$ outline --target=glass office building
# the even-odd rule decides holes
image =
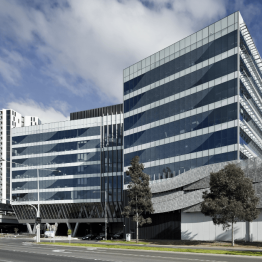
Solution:
[[[12,134],[12,192],[13,206],[20,223],[33,223],[35,218],[35,211],[26,203],[36,204],[40,203],[40,210],[42,221],[48,223],[73,223],[86,222],[99,223],[104,222],[104,213],[105,191],[108,196],[107,215],[110,221],[121,222],[122,200],[122,172],[123,167],[122,162],[123,152],[122,143],[123,135],[122,124],[123,120],[122,111],[122,104],[108,107],[72,113],[70,121],[59,122],[19,128],[15,129]],[[39,182],[39,200],[38,197],[38,180]]]
[[[124,172],[128,167],[133,156],[139,156],[141,162],[145,164],[145,173],[150,175],[155,213],[153,217],[156,222],[141,231],[141,238],[183,238],[180,227],[185,221],[184,208],[190,208],[191,212],[199,212],[199,207],[194,209],[202,200],[202,190],[208,187],[208,183],[202,183],[200,179],[207,179],[213,167],[220,168],[229,161],[237,161],[262,157],[262,61],[240,13],[236,12],[227,17],[173,44],[125,69],[123,73],[124,103]],[[135,226],[130,221],[126,221],[126,230],[133,231]],[[198,183],[198,186],[186,189],[191,183]],[[125,184],[129,182],[129,178],[125,176]]]
[[[76,223],[73,234],[84,224],[97,233],[102,232],[105,219],[105,191],[109,194],[107,212],[111,232],[123,231],[131,234],[135,238],[135,226],[134,222],[121,216],[122,208],[128,201],[126,190],[129,179],[125,174],[132,158],[137,155],[145,166],[145,171],[150,177],[150,184],[153,195],[152,200],[155,212],[151,216],[154,223],[141,227],[139,239],[167,239],[228,240],[231,233],[213,225],[210,217],[206,217],[199,211],[203,192],[209,188],[210,173],[218,171],[231,161],[242,166],[246,175],[252,179],[257,193],[260,198],[262,190],[261,175],[262,161],[262,61],[240,13],[236,12],[221,20],[142,60],[124,70],[123,81],[124,104],[72,113],[69,121],[13,129],[12,135],[12,190],[13,206],[20,223],[34,223],[35,211],[26,203],[35,204],[40,203],[42,222],[66,224],[70,229],[70,223]],[[253,223],[236,224],[236,239],[262,241],[261,236],[257,233],[262,224],[262,215]],[[40,189],[38,199],[38,180]],[[262,201],[257,208],[262,208]]]
[[[124,142],[125,154],[125,167],[129,165],[130,161],[135,155],[139,155],[141,162],[146,163],[146,172],[151,175],[151,180],[156,180],[176,176],[190,169],[204,165],[236,159],[240,157],[238,150],[238,100],[239,81],[238,76],[239,59],[238,50],[238,15],[236,13],[162,50],[124,70],[124,120],[125,138]]]

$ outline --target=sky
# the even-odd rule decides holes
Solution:
[[[262,52],[262,37],[260,33],[262,26],[261,14],[262,10],[262,0],[109,0],[37,0],[0,0],[0,108],[11,108],[24,115],[32,115],[40,117],[43,123],[68,120],[70,113],[119,103],[123,102],[123,69],[234,12],[239,10],[245,21],[260,53]]]

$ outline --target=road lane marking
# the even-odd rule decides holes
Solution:
[[[157,256],[143,255],[126,254],[112,253],[107,253],[108,256],[108,254],[115,255],[129,255],[137,257],[148,257],[148,258],[152,257],[162,259],[182,260],[193,261],[203,261],[207,262],[211,260],[192,259],[188,258],[184,258],[168,257]],[[20,252],[35,253],[33,254],[47,255],[46,253],[32,252],[30,249],[29,251],[19,250]],[[64,254],[65,253],[64,251],[66,250],[53,250],[53,252]],[[62,256],[64,255],[59,255],[51,254],[49,255],[58,256]],[[76,258],[86,259],[84,258],[79,256],[79,257]],[[217,262],[227,262],[225,261],[214,261]],[[65,255],[65,257],[70,257],[66,255]],[[14,250],[10,250],[8,251],[12,251]],[[101,253],[99,254],[103,254],[105,253]],[[97,258],[96,260],[98,260]],[[95,255],[95,252],[94,253]]]
[[[218,261],[207,259],[209,260],[197,259],[184,258],[166,257],[157,256],[143,255],[137,255],[131,254],[131,252],[128,254],[124,254],[120,252],[124,250],[119,250],[119,252],[117,253],[108,253],[108,252],[105,254],[112,254],[120,256],[122,255],[137,256],[144,257],[142,256],[150,257],[166,259],[170,259],[175,260],[179,259],[180,260],[197,261],[203,261],[208,262],[212,261],[217,262],[226,262],[224,261]],[[31,251],[33,250],[27,251],[23,251],[27,248],[24,246],[18,246],[23,249],[23,250],[18,250],[21,252],[26,252],[38,254],[44,255],[48,255],[46,253],[34,252]],[[98,254],[102,255],[104,252],[103,253],[99,252],[93,252],[94,254]],[[41,247],[40,246],[36,248],[34,248],[40,251]],[[79,252],[81,250],[77,249],[73,251],[75,252]],[[11,261],[1,261],[0,259],[0,262],[13,262]],[[5,245],[5,246],[10,248],[10,245]],[[50,248],[53,248],[51,247],[47,249],[51,251]],[[252,258],[258,258],[256,257],[249,257]],[[81,258],[82,260],[82,256],[77,258]],[[16,244],[16,248],[17,250],[17,246]],[[105,249],[102,251],[106,251]],[[8,251],[12,251],[14,250],[10,250]],[[68,257],[70,256],[66,256],[64,257]],[[87,251],[83,251],[86,252],[87,254]],[[175,255],[175,253],[172,254]],[[50,254],[53,255],[55,254]],[[202,254],[197,254],[200,255]],[[129,251],[131,251],[130,249]],[[29,250],[29,247],[28,248]]]

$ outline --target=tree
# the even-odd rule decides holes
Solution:
[[[258,209],[256,207],[258,203],[259,199],[256,195],[252,185],[252,181],[244,175],[244,173],[242,169],[234,164],[230,163],[216,173],[211,173],[210,182],[210,192],[204,191],[203,196],[204,201],[201,204],[201,212],[207,216],[211,217],[215,225],[223,225],[223,230],[227,229],[232,225],[232,246],[234,246],[234,223],[242,221],[246,221],[250,222],[258,217],[259,213]]]
[[[142,214],[148,213],[150,214],[154,212],[153,205],[151,200],[152,196],[151,190],[149,186],[149,176],[143,172],[145,166],[141,163],[139,163],[139,157],[135,156],[131,161],[131,165],[126,172],[127,175],[130,176],[131,180],[128,186],[127,185],[128,205],[124,209],[122,215],[126,216],[128,219],[130,215],[133,215],[133,221],[136,221],[137,231],[136,241],[138,244],[138,228],[143,225],[152,223],[152,219],[150,217],[144,218]]]

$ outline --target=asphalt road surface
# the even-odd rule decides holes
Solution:
[[[231,256],[219,255],[197,254],[176,253],[168,252],[145,251],[129,250],[121,250],[100,248],[74,247],[52,246],[36,245],[31,241],[20,239],[0,239],[0,262],[42,262],[47,261],[62,262],[89,262],[98,261],[132,262],[136,261],[151,262],[161,261],[166,262],[172,261],[173,262],[188,262],[186,261],[195,262],[243,262],[261,260],[261,257],[249,257]]]

